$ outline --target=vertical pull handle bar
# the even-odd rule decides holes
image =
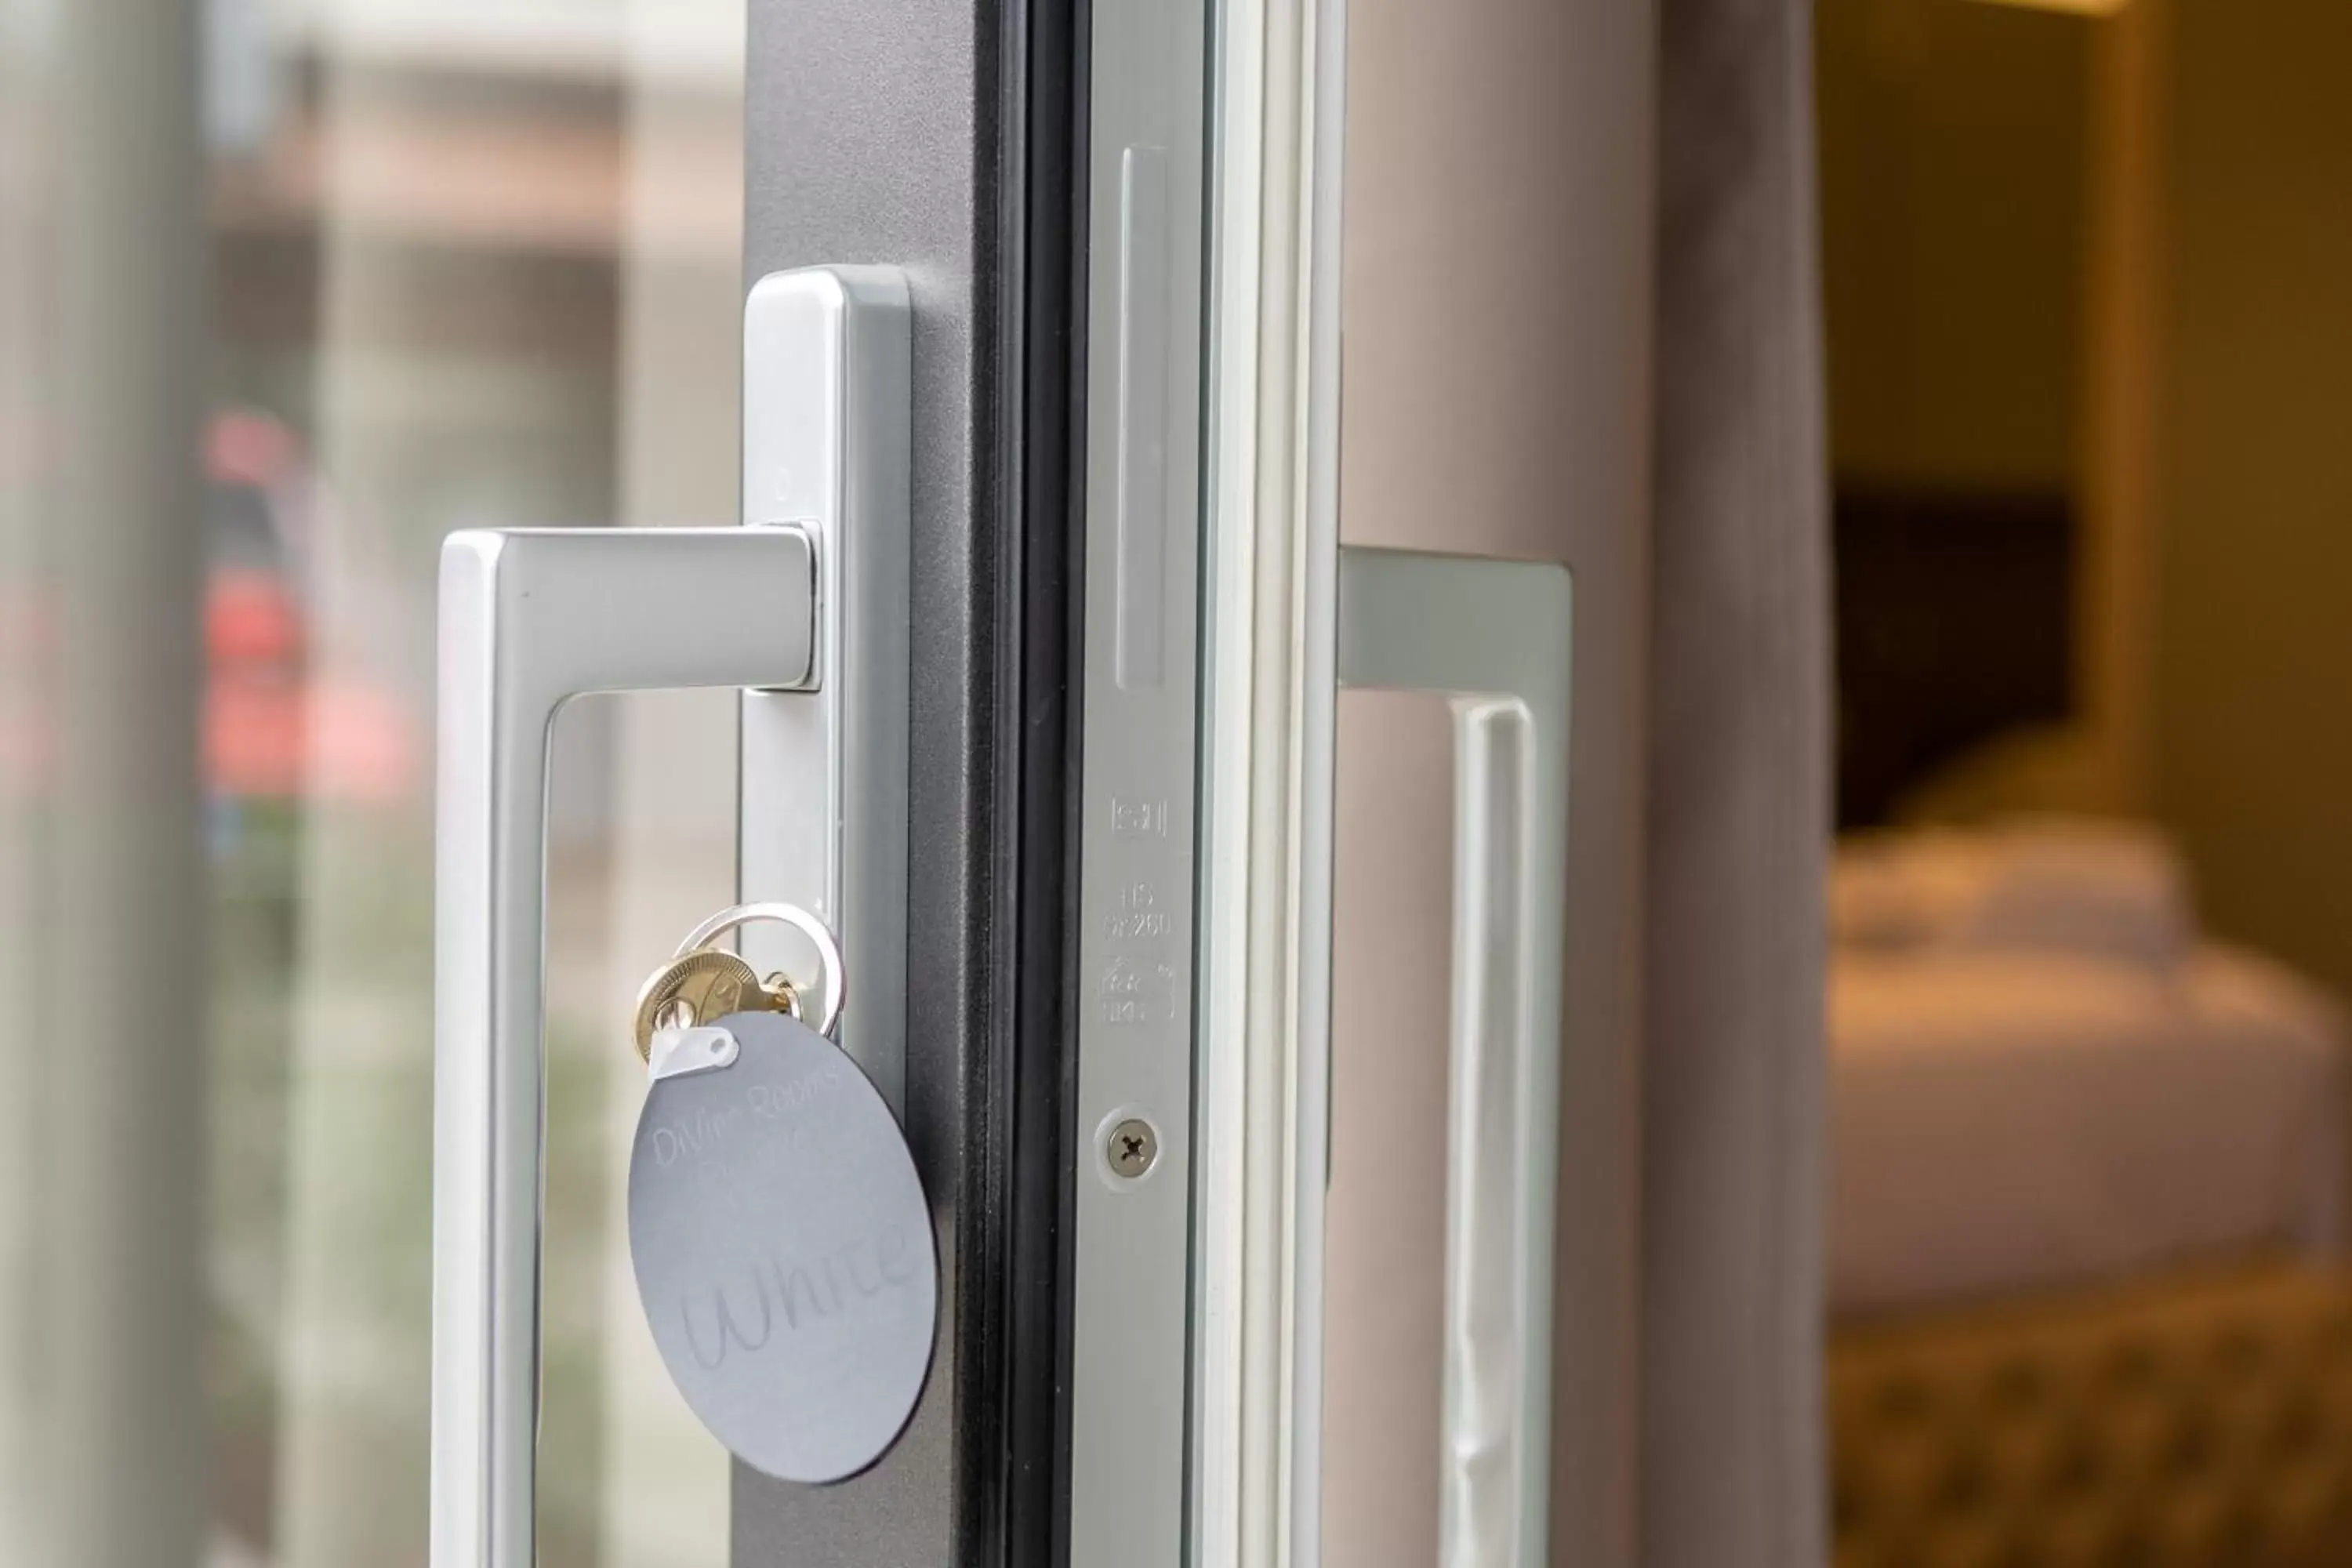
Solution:
[[[1339,672],[1342,687],[1445,692],[1454,700],[1455,802],[1440,1552],[1441,1568],[1541,1568],[1548,1560],[1554,1235],[1567,829],[1571,626],[1571,581],[1563,566],[1349,547],[1339,552]]]

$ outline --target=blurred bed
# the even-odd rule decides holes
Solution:
[[[1906,835],[1847,851],[1834,896],[1839,940],[1830,991],[1834,1063],[1832,1302],[1840,1312],[1886,1309],[2063,1284],[2201,1256],[2277,1247],[2329,1256],[2342,1241],[2346,1174],[2344,1022],[2315,988],[2258,955],[2199,938],[2178,866],[2159,838],[2127,827],[2049,824],[2001,831]]]
[[[2201,1563],[2246,1568],[2352,1563],[2352,1299],[2334,1264],[2344,1247],[2347,1171],[2346,1022],[2330,998],[2278,964],[2201,936],[2178,858],[2153,832],[2119,825],[2043,820],[1991,829],[1871,834],[1848,843],[1833,876],[1832,1367],[1840,1564]]]

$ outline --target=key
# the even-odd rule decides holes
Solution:
[[[647,980],[640,991],[635,1022],[635,1041],[641,1060],[650,1061],[655,1034],[660,1029],[709,1024],[747,1008],[783,1011],[748,963],[730,952],[700,947],[670,961]]]
[[[759,1003],[768,1011],[782,1013],[796,1018],[802,1017],[802,1004],[799,990],[786,974],[772,973],[761,983]]]

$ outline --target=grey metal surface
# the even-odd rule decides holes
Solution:
[[[1572,639],[1570,574],[1559,566],[1355,547],[1339,552],[1339,675],[1343,687],[1441,692],[1454,699],[1455,765],[1451,1016],[1449,1025],[1443,1393],[1438,1562],[1444,1568],[1539,1568],[1548,1561],[1554,1245],[1562,1021],[1560,965],[1565,909]]]
[[[1184,1551],[1194,1001],[1193,939],[1202,338],[1206,4],[1100,0],[1091,11],[1088,320],[1085,464],[1087,562],[1078,945],[1078,1056],[1071,1342],[1069,1526],[1070,1568],[1177,1568]],[[1113,1128],[1131,1117],[1150,1121],[1158,1145],[1148,1169],[1131,1178],[1113,1173],[1103,1148]]]
[[[987,607],[992,557],[979,521],[983,443],[975,434],[975,388],[986,366],[974,333],[975,276],[988,243],[981,208],[982,104],[993,104],[992,41],[971,0],[750,0],[747,100],[746,277],[820,263],[883,262],[904,269],[913,306],[910,531],[910,730],[906,1097],[902,1115],[940,1237],[944,1311],[929,1389],[902,1440],[873,1470],[833,1489],[803,1489],[738,1468],[733,1496],[734,1561],[742,1568],[938,1568],[955,1560],[958,1275],[953,1247],[965,1151],[966,1057],[985,1008],[988,976],[979,963],[985,834]]]
[[[790,687],[810,678],[815,637],[810,541],[790,529],[460,531],[444,542],[440,587],[436,881],[431,1560],[436,1568],[528,1568],[535,1560],[541,1202],[543,1160],[546,821],[551,725],[564,702],[589,692],[706,686]],[[696,605],[695,635],[682,637],[662,606]]]
[[[1118,392],[1114,410],[1117,590],[1114,609],[1117,684],[1123,689],[1152,688],[1166,679],[1169,629],[1166,593],[1170,519],[1168,417],[1171,337],[1180,327],[1172,319],[1171,210],[1167,154],[1158,147],[1127,146],[1120,150],[1117,223],[1117,284],[1114,344]]]
[[[740,1013],[683,1034],[702,1048],[671,1052],[652,1075],[632,1149],[627,1203],[632,1267],[655,1343],[688,1405],[735,1456],[770,1475],[811,1483],[835,1481],[866,1468],[892,1443],[913,1410],[932,1357],[938,1274],[926,1201],[898,1127],[875,1087],[836,1046],[800,1021],[774,1013]]]

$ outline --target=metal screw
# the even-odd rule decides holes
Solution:
[[[1106,1145],[1106,1156],[1113,1172],[1122,1177],[1133,1180],[1145,1174],[1155,1163],[1158,1152],[1157,1134],[1150,1123],[1139,1118],[1129,1118],[1112,1129]]]

